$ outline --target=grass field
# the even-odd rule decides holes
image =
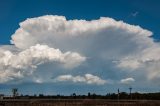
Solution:
[[[8,100],[0,100],[0,106],[160,106],[160,101],[158,100],[119,100],[121,101],[116,100],[112,100],[98,99],[10,99]]]

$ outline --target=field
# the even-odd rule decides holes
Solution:
[[[112,100],[98,99],[10,99],[8,100],[0,100],[0,106],[160,106],[160,101],[158,100],[119,100],[121,101],[116,100]]]

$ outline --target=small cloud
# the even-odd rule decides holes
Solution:
[[[35,83],[40,83],[40,84],[44,82],[40,79],[37,79],[36,78]]]
[[[91,74],[86,74],[83,76],[79,76],[65,75],[61,75],[54,79],[56,81],[54,82],[59,82],[70,81],[76,83],[80,82],[81,83],[93,84],[100,85],[104,85],[106,82],[107,81],[100,78],[97,76],[95,76]]]
[[[130,84],[136,81],[134,80],[136,79],[130,78],[124,78],[126,79],[121,79],[120,83],[123,84]]]
[[[140,13],[136,11],[136,12],[131,13],[131,16],[135,17]]]

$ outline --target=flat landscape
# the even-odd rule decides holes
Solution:
[[[98,99],[9,99],[7,100],[0,100],[0,106],[160,106],[160,101],[158,100],[118,100],[120,101],[116,100],[112,100]]]

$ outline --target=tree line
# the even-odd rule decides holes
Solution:
[[[33,95],[22,95],[22,94],[18,96],[18,95],[14,97],[4,97],[4,99],[13,99],[11,98],[20,99],[101,99],[116,100],[125,100],[123,99],[128,100],[160,100],[160,92],[152,93],[137,93],[139,92],[131,93],[122,92],[116,93],[108,93],[105,95],[101,95],[94,93],[87,92],[89,93],[85,95],[78,95],[75,93],[71,94],[70,96],[60,95],[61,94],[55,95],[42,95],[44,94],[35,95],[37,94]]]

